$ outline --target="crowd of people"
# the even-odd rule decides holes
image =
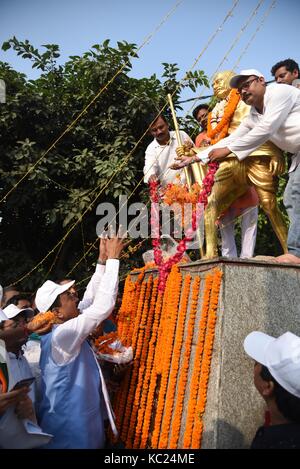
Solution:
[[[32,298],[13,287],[1,288],[0,334],[0,448],[6,448],[10,437],[18,447],[65,448],[105,448],[105,420],[109,422],[112,432],[117,434],[110,398],[102,371],[89,339],[90,335],[110,316],[116,302],[118,285],[119,257],[125,243],[118,235],[100,239],[99,256],[95,271],[80,302],[73,280],[65,279],[55,282],[47,279]],[[152,117],[150,129],[153,140],[145,152],[145,182],[158,179],[162,185],[174,182],[179,173],[182,184],[186,181],[182,168],[198,161],[221,161],[232,153],[240,160],[250,157],[254,151],[268,140],[293,156],[284,201],[290,220],[288,236],[288,252],[278,258],[279,262],[300,263],[300,91],[292,83],[299,78],[299,65],[290,58],[274,65],[271,72],[277,83],[267,86],[263,75],[255,69],[245,70],[230,78],[230,87],[238,90],[242,100],[250,106],[248,114],[233,132],[213,145],[207,133],[208,105],[199,105],[192,113],[202,128],[196,139],[196,147],[205,147],[201,155],[193,150],[193,140],[184,132],[180,132],[184,146],[178,149],[175,132],[171,131],[164,116]],[[261,332],[254,332],[246,337],[244,347],[247,354],[255,360],[254,373],[255,386],[266,402],[271,416],[271,425],[259,429],[252,443],[251,448],[300,448],[300,379],[300,338],[289,331],[276,339]],[[52,311],[55,321],[35,321],[36,313]],[[29,424],[44,437],[42,445],[30,439]]]
[[[55,282],[48,280],[38,289],[31,303],[28,298],[11,287],[4,290],[0,321],[0,340],[4,341],[6,350],[2,362],[2,376],[7,375],[8,389],[5,389],[5,379],[1,381],[0,406],[0,447],[6,447],[9,428],[21,448],[37,446],[36,437],[33,444],[29,435],[20,434],[17,418],[25,424],[29,421],[40,429],[42,436],[46,434],[51,436],[43,448],[103,448],[105,444],[105,433],[104,420],[108,419],[113,433],[117,434],[112,408],[104,377],[92,347],[88,339],[91,333],[109,317],[114,307],[118,289],[119,257],[124,245],[123,239],[116,236],[101,239],[98,259],[96,269],[80,302],[72,280],[68,281]],[[30,338],[34,340],[32,333],[38,336],[39,343],[36,352],[26,358],[23,347]],[[35,313],[49,311],[55,314],[55,324],[49,322],[46,314],[45,321],[34,322]]]

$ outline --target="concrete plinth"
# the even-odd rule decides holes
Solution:
[[[219,305],[213,354],[204,422],[204,431],[202,443],[202,448],[248,448],[258,427],[263,423],[265,406],[253,383],[253,361],[246,356],[243,349],[243,341],[247,334],[255,330],[259,330],[277,337],[288,330],[300,336],[300,266],[273,263],[251,260],[229,260],[220,258],[213,261],[205,261],[188,264],[181,267],[182,271],[203,276],[211,269],[217,266],[223,271],[222,286],[219,299]]]

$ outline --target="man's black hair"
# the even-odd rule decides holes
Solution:
[[[6,293],[12,291],[18,291],[18,288],[16,286],[12,285],[10,286],[4,287],[3,289],[3,293]]]
[[[146,125],[149,127],[154,124],[154,123],[159,117],[168,125],[169,125],[168,121],[165,115],[161,113],[162,114],[154,113],[150,113],[146,118]]]
[[[24,300],[31,302],[30,301],[29,295],[28,295],[21,293],[13,296],[7,301],[6,306],[12,304],[16,306],[17,306],[19,301]]]
[[[192,113],[194,118],[197,120],[197,115],[199,111],[199,110],[204,109],[208,110],[209,109],[209,105],[205,103],[198,105],[193,111]]]
[[[275,74],[278,69],[282,67],[285,67],[287,71],[292,72],[295,70],[299,71],[298,72],[298,77],[300,77],[300,71],[298,63],[292,59],[287,59],[277,63],[271,68],[271,72],[272,76],[275,76]]]
[[[261,378],[265,381],[272,381],[274,384],[274,395],[276,404],[279,410],[284,417],[291,422],[300,424],[300,398],[292,394],[283,388],[274,378],[266,366],[262,365],[260,374]]]

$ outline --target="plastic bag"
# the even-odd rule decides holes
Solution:
[[[106,353],[98,351],[96,352],[98,357],[102,360],[117,364],[127,364],[133,360],[133,351],[132,347],[126,347],[122,345],[121,341],[118,339],[107,345],[106,350],[110,353]],[[104,345],[106,341],[104,340],[101,345]]]

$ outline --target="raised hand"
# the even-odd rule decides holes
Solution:
[[[128,243],[125,242],[124,239],[125,236],[121,236],[120,233],[120,229],[117,235],[112,235],[106,242],[106,246],[107,258],[110,259],[119,259],[121,253],[123,249]]]
[[[107,248],[106,246],[107,242],[107,238],[105,235],[101,235],[100,239],[99,240],[99,252],[98,261],[103,264],[106,262],[107,258]]]

